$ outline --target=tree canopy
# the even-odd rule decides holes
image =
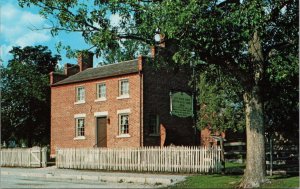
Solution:
[[[56,65],[61,56],[57,55],[53,55],[46,46],[37,46],[33,47],[29,46],[23,48],[15,47],[9,52],[14,56],[8,63],[6,68],[2,67],[1,86],[2,95],[1,102],[1,111],[2,125],[1,129],[2,137],[2,141],[7,141],[10,137],[13,132],[20,143],[22,141],[29,146],[36,144],[49,144],[50,134],[50,97],[49,74],[50,72],[55,70]]]
[[[198,92],[198,97],[197,101],[199,108],[197,119],[198,119],[198,128],[203,129],[208,127],[211,131],[216,132],[214,131],[225,132],[229,130],[229,129],[234,132],[244,132],[245,128],[244,110],[243,101],[241,97],[241,89],[239,85],[234,78],[230,78],[225,76],[221,72],[221,71],[214,66],[210,66],[208,69],[201,71],[199,79],[197,88]]]
[[[54,35],[61,30],[80,32],[88,44],[92,46],[97,55],[105,55],[106,51],[113,54],[125,40],[134,40],[143,45],[155,45],[154,34],[160,34],[163,38],[160,43],[164,43],[165,47],[162,56],[167,62],[171,61],[181,64],[189,63],[192,55],[198,60],[196,68],[202,67],[204,62],[209,65],[217,65],[225,75],[235,78],[240,85],[245,109],[245,118],[247,138],[247,163],[244,177],[240,187],[259,187],[265,180],[265,118],[264,111],[266,91],[269,85],[278,79],[283,80],[288,79],[286,69],[297,70],[298,56],[299,6],[297,0],[213,0],[125,0],[121,1],[115,0],[111,1],[101,0],[88,1],[74,0],[67,1],[61,0],[46,1],[26,0],[18,0],[21,6],[35,5],[40,7],[40,13],[52,21],[51,31]],[[109,17],[112,13],[120,16],[120,24],[116,26],[111,23]]]

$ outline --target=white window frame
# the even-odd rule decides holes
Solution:
[[[155,116],[155,126],[154,128],[156,131],[157,132],[149,133],[150,136],[160,136],[160,128],[159,115],[157,114],[150,114],[149,119],[150,124],[149,125],[149,131],[151,126],[152,127],[154,125],[150,125],[153,123],[150,121],[153,117],[151,116]]]
[[[85,114],[78,114],[74,116],[75,120],[75,135],[74,140],[81,140],[86,139],[85,136],[86,125],[85,122]],[[83,125],[82,130],[84,131],[80,131],[81,132],[83,132],[83,134],[79,134],[79,126],[79,120],[83,120]]]
[[[108,111],[104,111],[102,112],[94,112],[94,116],[97,117],[107,117],[108,115]]]
[[[100,82],[102,83],[97,83],[96,86],[96,101],[95,99],[96,103],[98,101],[105,101],[106,100],[106,96],[107,92],[106,83],[104,82]],[[103,96],[100,96],[101,92],[99,91],[101,86],[104,86],[105,87],[105,91]]]
[[[77,86],[75,89],[75,103],[73,104],[78,104],[85,103],[85,87],[83,86]],[[79,89],[83,89],[83,92],[82,99],[78,98],[80,97],[79,90]]]
[[[124,79],[120,79],[119,82],[119,86],[118,88],[119,92],[119,96],[116,98],[119,99],[129,98],[130,90],[130,88],[129,79],[125,78]],[[125,93],[123,92],[123,88],[122,86],[123,82],[127,82],[128,87],[127,88],[127,93]]]
[[[129,131],[130,123],[130,112],[127,111],[129,109],[126,109],[126,111],[120,111],[119,113],[118,111],[118,128],[119,136],[118,134],[117,138],[123,138],[130,137]],[[127,116],[127,127],[128,133],[123,133],[122,130],[123,130],[122,127],[122,116]]]

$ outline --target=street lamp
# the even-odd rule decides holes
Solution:
[[[154,39],[156,43],[159,43],[161,41],[161,37],[160,30],[158,27],[155,32]]]

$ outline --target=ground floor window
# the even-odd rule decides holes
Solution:
[[[85,119],[83,118],[76,118],[76,137],[84,136],[85,132]]]
[[[129,115],[127,114],[119,114],[119,133],[122,134],[129,134]]]
[[[158,135],[160,131],[159,126],[159,116],[155,114],[151,114],[149,117],[149,131],[150,135]]]

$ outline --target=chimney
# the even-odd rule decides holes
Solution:
[[[159,33],[160,37],[159,47],[163,48],[166,47],[165,40],[165,35],[164,34],[160,34]]]
[[[93,66],[93,53],[91,52],[86,51],[82,51],[78,53],[78,60],[79,72],[83,71],[88,68],[92,68]]]
[[[64,74],[52,72],[50,72],[49,76],[50,74],[50,85],[51,85],[68,77]]]
[[[153,57],[154,58],[157,50],[156,46],[151,46],[151,57]]]
[[[142,71],[143,63],[143,56],[139,55],[141,56],[138,56],[138,70],[141,71]]]
[[[68,63],[67,62],[64,66],[64,72],[67,77],[68,77],[75,74],[79,72],[79,66],[77,65],[72,64]]]

